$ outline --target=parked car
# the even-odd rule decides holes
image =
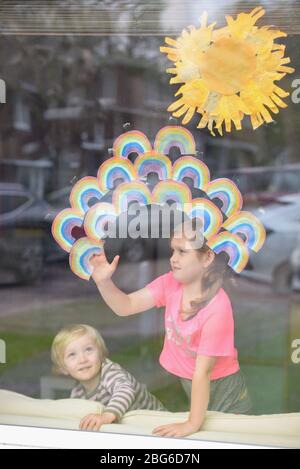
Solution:
[[[245,207],[250,207],[255,208],[268,205],[276,202],[278,198],[285,195],[298,193],[300,188],[300,164],[297,163],[293,164],[287,164],[278,166],[254,167],[248,167],[226,170],[218,173],[216,177],[227,177],[233,180],[237,185],[242,193]]]
[[[300,237],[300,194],[282,196],[277,199],[276,203],[254,210],[253,213],[261,220],[265,227],[267,234],[266,241],[261,250],[251,256],[247,267],[241,274],[247,277],[259,281],[264,281],[273,285],[274,291],[281,293],[285,293],[293,290],[293,277],[295,273],[292,262],[293,254],[295,257],[295,248],[299,249]]]
[[[46,234],[49,230],[49,223],[47,220],[47,215],[52,208],[46,202],[33,196],[29,191],[20,184],[8,183],[0,183],[0,261],[1,283],[16,282],[24,284],[33,282],[39,278],[42,274],[45,256],[45,251],[44,246]]]
[[[297,245],[293,251],[291,255],[290,261],[292,272],[292,289],[295,291],[300,291],[300,238]]]

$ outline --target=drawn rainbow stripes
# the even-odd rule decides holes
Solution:
[[[246,211],[242,211],[233,215],[228,219],[224,222],[223,227],[228,231],[237,235],[241,234],[245,236],[246,239],[245,242],[248,247],[255,252],[258,252],[264,244],[266,237],[266,233],[265,229],[263,225],[252,213]]]
[[[105,161],[100,167],[98,171],[97,177],[100,189],[105,193],[110,190],[114,188],[114,185],[117,179],[121,179],[126,182],[134,181],[137,177],[137,173],[135,168],[132,163],[128,160],[117,158],[112,158]]]
[[[187,203],[185,211],[190,218],[198,218],[202,221],[203,230],[202,235],[207,239],[209,239],[219,232],[223,222],[223,218],[222,214],[218,208],[209,200],[202,198],[195,198],[190,205],[190,207]]]
[[[95,200],[95,199],[100,201],[104,194],[104,192],[100,190],[99,184],[97,178],[88,176],[84,177],[75,184],[70,194],[70,203],[72,208],[85,212],[89,211],[91,201]]]
[[[54,238],[61,248],[67,252],[70,252],[71,249],[76,240],[72,233],[75,227],[80,228],[83,223],[83,212],[78,210],[68,208],[70,209],[65,209],[58,214],[55,218],[52,225],[52,234]]]
[[[220,178],[214,180],[208,184],[206,191],[207,194],[210,198],[212,200],[216,198],[222,202],[222,212],[228,217],[241,210],[243,203],[242,196],[238,188],[235,183],[230,180],[226,178]]]
[[[113,145],[114,156],[121,158],[128,158],[131,153],[136,153],[141,154],[152,151],[152,147],[148,139],[145,134],[139,131],[133,130],[135,131],[129,131],[119,136],[115,141]]]
[[[124,183],[120,184],[115,190],[113,194],[113,204],[117,213],[119,214],[122,212],[127,211],[128,207],[131,202],[137,202],[141,205],[147,205],[152,203],[152,195],[147,185],[142,182],[138,181],[132,181],[134,182]]]
[[[134,166],[138,175],[139,179],[147,178],[150,172],[155,172],[158,176],[161,181],[162,180],[170,179],[172,175],[172,166],[171,162],[168,157],[154,151],[152,151],[139,156],[135,161]]]
[[[194,187],[205,191],[210,181],[210,173],[208,168],[206,164],[199,160],[193,157],[189,156],[183,156],[176,161],[173,166],[173,179],[182,182],[185,177],[192,178]]]
[[[105,225],[109,222],[115,222],[117,217],[117,213],[115,208],[112,204],[104,202],[100,202],[91,208],[86,215],[84,221],[84,227],[86,235],[91,239],[97,241],[105,236],[107,232],[105,229]]]
[[[97,242],[86,237],[85,237],[78,240],[73,246],[70,253],[69,260],[69,264],[72,272],[82,279],[89,280],[93,270],[92,266],[90,264],[90,260],[93,254],[99,254],[103,249],[104,245],[102,241],[97,241]]]
[[[191,132],[185,128],[180,126],[166,126],[159,130],[156,136],[154,144],[154,150],[165,155],[169,155],[170,150],[173,146],[179,148],[181,155],[192,155],[196,153],[196,147],[194,138]]]
[[[206,243],[216,254],[220,254],[221,252],[225,252],[229,257],[228,265],[236,272],[239,273],[245,268],[247,264],[249,259],[249,255],[248,250],[246,246],[242,240],[235,234],[224,231],[216,235]]]
[[[152,194],[153,198],[153,203],[157,204],[162,205],[168,201],[171,201],[182,207],[187,203],[191,203],[192,199],[191,191],[188,186],[181,182],[171,180],[169,181],[161,181],[157,184],[153,190]]]

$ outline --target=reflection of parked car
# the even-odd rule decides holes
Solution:
[[[292,289],[295,291],[300,291],[300,235],[299,238],[298,243],[297,245],[293,251],[291,255],[290,261],[292,272]]]
[[[243,195],[244,206],[252,207],[256,207],[273,203],[280,197],[285,195],[298,193],[300,188],[300,164],[285,165],[269,167],[255,167],[241,168],[223,171],[216,176],[221,177],[227,177],[235,181]]]
[[[67,186],[63,188],[50,193],[47,197],[47,201],[57,212],[66,208],[70,205],[69,197],[71,192],[72,186]]]
[[[281,197],[274,204],[263,207],[253,212],[262,222],[266,228],[267,234],[266,242],[260,251],[252,256],[247,268],[241,274],[259,281],[266,281],[273,284],[275,291],[282,293],[291,290],[292,286],[293,271],[291,263],[291,256],[296,247],[299,246],[300,232],[300,194],[294,194]]]
[[[45,201],[37,199],[20,184],[0,183],[0,260],[1,282],[14,282],[29,283],[35,280],[41,275],[43,266],[44,256],[44,251],[45,229],[47,229],[47,214],[50,210],[49,206]]]

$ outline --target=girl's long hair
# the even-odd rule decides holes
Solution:
[[[222,286],[228,290],[235,282],[233,273],[227,264],[228,258],[227,254],[222,252],[223,253],[216,254],[214,259],[208,267],[200,281],[202,285],[199,285],[203,293],[202,298],[196,298],[189,303],[191,307],[189,311],[182,309],[178,312],[183,315],[187,315],[190,317],[194,316],[198,311],[206,306],[216,295]],[[185,227],[184,232],[184,236],[187,240],[191,239],[186,229],[186,225],[190,225],[193,230],[193,238],[194,240],[195,229],[197,222],[195,218],[184,222]],[[202,247],[196,249],[198,255],[201,256],[207,253],[210,249],[207,245],[204,238]],[[173,234],[177,231],[178,227],[175,227]]]

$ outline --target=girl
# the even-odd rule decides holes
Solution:
[[[93,278],[101,295],[112,310],[119,316],[127,316],[143,312],[155,306],[165,308],[165,335],[164,344],[159,361],[163,368],[180,378],[184,389],[190,399],[189,419],[185,422],[157,427],[152,431],[156,435],[170,437],[183,437],[199,431],[204,421],[206,410],[234,413],[248,413],[251,405],[244,378],[239,366],[236,350],[234,346],[234,322],[230,299],[222,287],[223,278],[228,265],[222,253],[217,255],[204,243],[200,248],[195,249],[193,224],[190,220],[176,228],[171,239],[171,246],[173,253],[170,260],[171,271],[160,276],[145,287],[128,295],[119,290],[111,279],[119,260],[119,255],[115,257],[110,265],[107,260],[104,253],[94,256],[91,261],[93,268]]]

